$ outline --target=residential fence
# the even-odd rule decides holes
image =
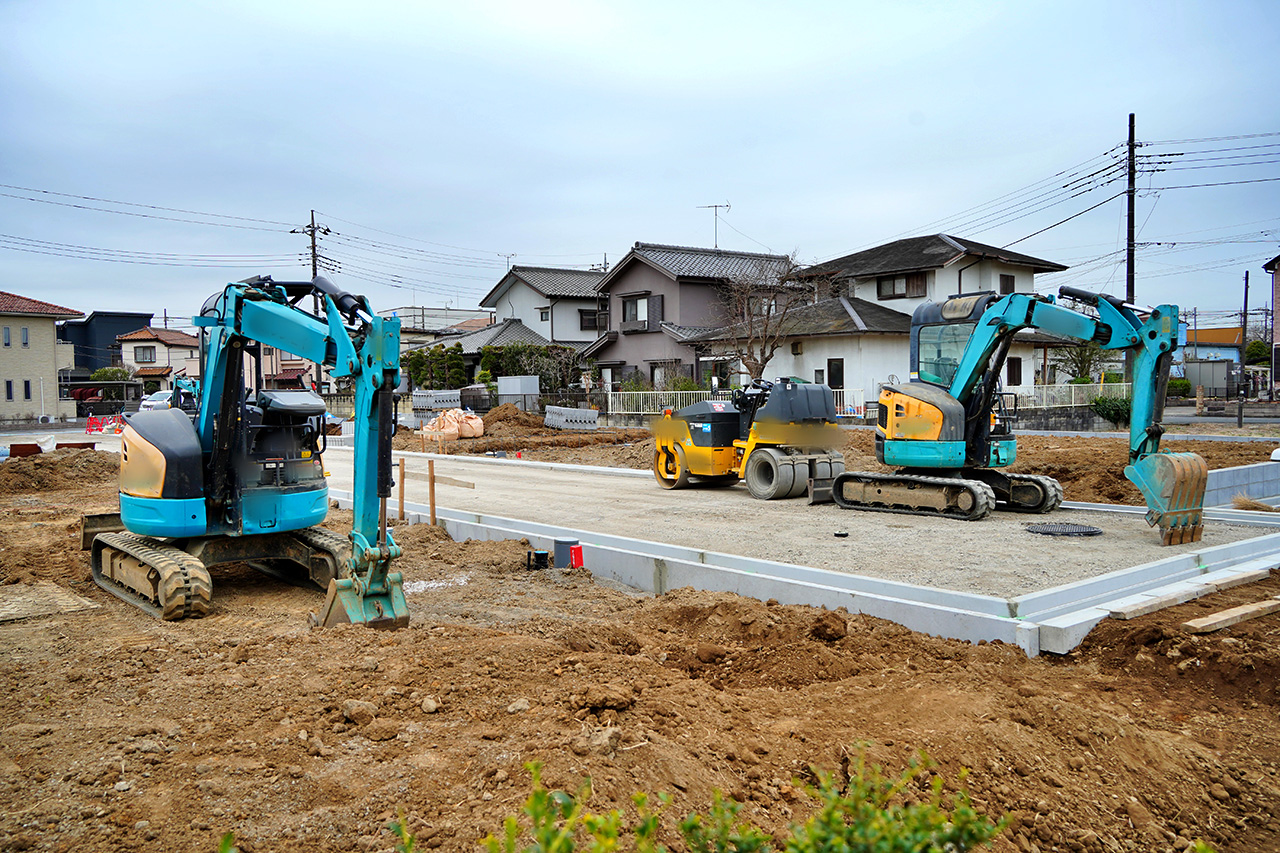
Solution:
[[[1102,397],[1121,397],[1130,396],[1132,392],[1132,383],[1107,383],[1103,384],[1070,384],[1006,386],[1001,390],[1007,394],[1014,394],[1017,398],[1019,409],[1033,409],[1067,407],[1077,408],[1086,407],[1095,399]]]
[[[637,391],[633,392],[609,392],[606,396],[606,413],[620,415],[657,415],[667,408],[676,410],[697,402],[710,399],[729,400],[732,394],[728,391]],[[863,389],[834,389],[833,393],[837,415],[841,417],[864,417],[866,413],[865,393]]]

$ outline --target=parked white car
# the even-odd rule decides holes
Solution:
[[[171,390],[158,391],[144,398],[139,405],[139,410],[150,410],[167,409],[171,407],[170,401],[173,393]]]

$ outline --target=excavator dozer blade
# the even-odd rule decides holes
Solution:
[[[364,624],[372,628],[391,630],[407,627],[409,623],[409,612],[403,591],[402,574],[397,572],[386,575],[386,591],[381,593],[369,593],[353,578],[331,579],[324,604],[319,614],[312,617],[313,623],[323,628],[343,623]]]
[[[1161,529],[1161,545],[1173,545],[1199,541],[1202,537],[1202,513],[1208,473],[1207,463],[1196,453],[1162,452],[1152,454],[1125,468],[1124,475],[1140,489],[1149,508],[1146,516],[1148,523]]]

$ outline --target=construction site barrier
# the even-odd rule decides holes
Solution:
[[[99,433],[112,433],[119,434],[123,432],[124,420],[121,415],[113,415],[95,416],[91,415],[87,418],[85,432],[86,434]]]
[[[598,410],[561,407],[555,406],[547,406],[545,412],[544,425],[551,428],[561,429],[594,430],[598,429]]]
[[[415,411],[437,411],[461,408],[461,392],[457,390],[414,390],[412,394],[412,406]]]

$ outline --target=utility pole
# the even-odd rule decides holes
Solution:
[[[1126,288],[1126,303],[1135,305],[1135,209],[1136,187],[1136,131],[1135,114],[1129,113],[1128,135],[1127,202]],[[1125,359],[1125,381],[1132,384],[1133,378],[1134,353],[1127,349]]]
[[[317,277],[319,269],[318,235],[330,233],[330,229],[324,226],[316,226],[316,212],[313,208],[310,212],[310,221],[308,225],[298,229],[292,229],[290,233],[301,233],[306,234],[310,237],[311,270],[313,279]],[[318,361],[315,365],[315,385],[318,391],[323,379],[323,366]],[[313,314],[318,317],[322,316],[321,304],[319,294],[312,294]]]
[[[1244,296],[1241,317],[1240,356],[1238,380],[1238,397],[1239,401],[1237,421],[1237,427],[1243,427],[1243,410],[1246,393],[1245,385],[1247,374],[1245,367],[1245,356],[1247,344],[1247,325],[1249,278],[1249,272],[1247,269],[1244,274]]]

